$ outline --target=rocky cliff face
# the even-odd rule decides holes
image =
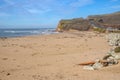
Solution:
[[[95,24],[102,26],[102,27],[107,29],[108,28],[115,29],[119,29],[120,31],[120,12],[116,12],[116,13],[101,15],[98,15],[88,16],[88,18],[87,18],[89,21],[94,23]]]
[[[58,25],[57,30],[58,31],[69,31],[71,29],[77,30],[84,31],[88,30],[90,27],[89,21],[85,19],[79,18],[77,19],[65,20],[61,20]]]
[[[108,24],[112,25],[119,24],[120,24],[120,12],[114,12],[116,13],[108,14],[100,15],[96,15],[88,16],[87,20],[88,18],[88,20],[92,20],[99,23]]]
[[[58,25],[57,27],[57,31],[68,31],[72,29],[82,31],[86,31],[90,29],[92,26],[93,28],[93,25],[97,27],[106,28],[110,27],[119,29],[120,31],[120,12],[115,12],[117,13],[108,14],[100,15],[96,15],[88,16],[87,19],[79,18],[67,20],[61,20]]]

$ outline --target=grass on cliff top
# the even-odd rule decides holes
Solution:
[[[61,20],[60,23],[63,24],[68,23],[72,23],[72,20]]]
[[[106,31],[106,29],[98,28],[93,28],[93,32],[94,31],[102,33],[105,33]],[[120,33],[120,30],[116,31],[112,30],[114,31],[107,31],[110,33]]]
[[[106,32],[106,30],[101,28],[93,28],[93,30],[97,32],[104,33]]]

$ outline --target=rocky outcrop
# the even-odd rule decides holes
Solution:
[[[120,12],[117,12],[110,14],[98,15],[88,16],[88,18],[87,18],[90,22],[98,25],[102,27],[103,28],[110,30],[113,30],[111,29],[116,30],[120,30]]]
[[[85,19],[81,18],[72,19],[66,20],[61,20],[58,25],[56,30],[59,31],[68,31],[72,29],[82,31],[86,31],[92,28],[93,27],[97,27],[106,29],[111,30],[115,29],[120,30],[120,12],[116,12],[116,13],[101,15],[95,15],[89,16]]]
[[[90,26],[89,21],[85,19],[79,18],[77,19],[65,20],[61,20],[58,25],[57,30],[58,31],[68,31],[72,29],[76,30],[83,31],[89,30]]]
[[[113,25],[118,24],[116,25],[120,24],[120,12],[117,12],[110,14],[98,15],[94,15],[88,16],[87,20],[88,18],[88,20],[100,23]]]

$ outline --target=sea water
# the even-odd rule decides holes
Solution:
[[[27,29],[0,29],[0,37],[19,37],[23,36],[36,35],[40,35],[53,34],[58,32],[55,32],[55,28],[39,28],[33,29],[29,29],[25,28]]]

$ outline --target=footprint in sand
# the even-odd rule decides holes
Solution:
[[[8,58],[2,58],[2,60],[8,60]]]

